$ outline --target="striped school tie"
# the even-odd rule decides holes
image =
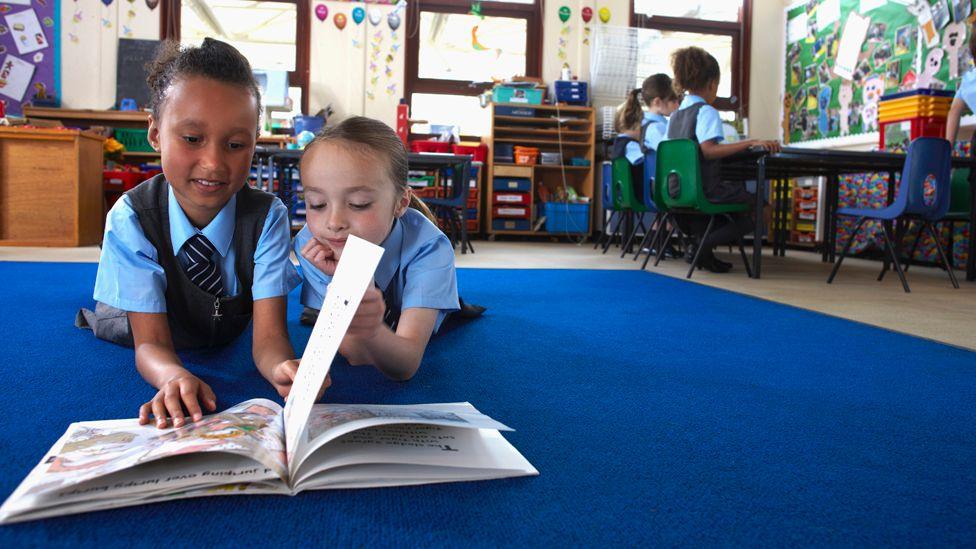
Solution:
[[[218,266],[213,257],[216,250],[212,243],[202,234],[198,233],[185,242],[183,249],[186,253],[189,263],[185,269],[187,275],[193,283],[211,295],[220,296],[224,291]]]

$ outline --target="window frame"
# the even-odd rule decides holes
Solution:
[[[406,102],[411,103],[413,93],[476,96],[493,87],[493,82],[468,82],[455,80],[423,78],[419,78],[419,35],[420,13],[424,11],[429,12],[457,14],[468,14],[471,7],[470,1],[460,0],[414,0],[408,4],[407,12],[404,91]],[[526,77],[540,77],[542,70],[542,0],[536,0],[531,4],[485,1],[481,3],[481,12],[483,16],[504,17],[526,19]]]
[[[735,22],[718,21],[679,17],[651,16],[635,13],[635,0],[630,0],[630,27],[656,30],[729,36],[732,40],[732,70],[731,97],[718,97],[715,102],[715,107],[720,110],[737,112],[743,117],[747,117],[749,109],[749,90],[750,80],[752,0],[743,0],[739,12],[739,20]],[[734,103],[732,97],[738,98]]]
[[[289,71],[289,86],[302,89],[301,108],[302,113],[308,113],[309,103],[310,59],[310,34],[311,0],[262,0],[296,5],[296,46],[295,71]],[[181,33],[181,14],[182,4],[181,0],[174,0],[160,2],[160,39],[170,39],[179,41]]]

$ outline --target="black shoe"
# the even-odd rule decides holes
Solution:
[[[475,318],[481,316],[486,310],[486,308],[482,306],[468,303],[459,297],[459,303],[460,307],[459,314],[462,318]]]
[[[717,260],[713,254],[703,255],[698,261],[698,268],[706,270],[715,273],[727,273],[731,268],[731,264]]]
[[[694,243],[690,243],[688,246],[684,255],[684,257],[687,263],[690,264],[692,263],[698,246]]]
[[[676,249],[670,244],[669,244],[665,250],[665,257],[670,258],[681,258],[686,254]]]
[[[320,311],[306,306],[300,316],[300,324],[307,326],[314,326]]]

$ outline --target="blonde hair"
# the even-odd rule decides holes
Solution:
[[[361,116],[356,116],[345,119],[340,124],[322,129],[305,149],[305,154],[319,143],[337,142],[373,153],[378,153],[387,159],[387,177],[395,186],[399,196],[409,192],[408,179],[408,161],[406,149],[394,130],[381,121]],[[437,220],[426,204],[411,193],[409,206],[420,212],[436,225]]]

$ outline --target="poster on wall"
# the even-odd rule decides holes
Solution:
[[[784,142],[793,143],[865,134],[879,130],[878,101],[886,94],[922,88],[955,90],[962,76],[974,66],[968,49],[969,25],[955,20],[958,15],[972,13],[972,0],[929,2],[925,0],[904,1],[840,0],[800,0],[786,8],[784,83],[781,124]]]
[[[52,0],[44,2],[32,2],[28,0],[2,1],[6,9],[0,21],[0,100],[5,102],[7,114],[22,115],[24,104],[40,103],[49,104],[60,95],[58,71],[60,53],[56,21],[59,17],[58,10],[59,2]]]

